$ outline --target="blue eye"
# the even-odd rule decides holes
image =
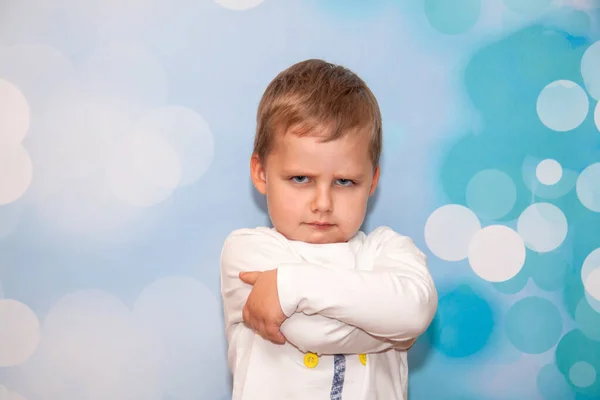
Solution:
[[[295,176],[290,179],[296,183],[306,183],[308,179],[306,176]]]
[[[351,186],[355,183],[351,180],[347,179],[338,179],[338,184],[342,186]]]

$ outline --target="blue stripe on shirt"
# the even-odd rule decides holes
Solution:
[[[334,355],[334,373],[330,397],[331,400],[342,400],[342,392],[343,388],[346,365],[346,359],[344,355]]]

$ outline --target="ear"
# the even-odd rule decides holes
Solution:
[[[266,195],[267,190],[266,179],[266,172],[263,164],[257,154],[253,154],[251,158],[250,165],[250,172],[252,181],[257,191],[263,195]]]
[[[380,168],[379,166],[375,168],[374,174],[370,190],[369,195],[370,196],[372,196],[375,191],[376,190],[380,175]]]

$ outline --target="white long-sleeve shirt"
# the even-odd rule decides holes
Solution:
[[[233,231],[226,240],[221,255],[221,290],[224,307],[226,336],[228,343],[228,361],[233,377],[232,400],[294,400],[298,399],[389,400],[407,400],[408,369],[406,351],[431,322],[437,309],[437,293],[426,265],[426,258],[409,237],[400,235],[387,227],[378,228],[368,235],[358,232],[348,243],[314,244],[288,240],[273,229],[261,227]],[[278,268],[277,283],[281,307],[287,318],[280,328],[288,343],[280,346],[264,339],[243,323],[242,311],[252,287],[239,279],[241,271],[263,271]]]

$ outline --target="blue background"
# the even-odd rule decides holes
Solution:
[[[264,201],[252,190],[248,169],[258,101],[269,81],[284,68],[305,58],[321,58],[348,66],[365,79],[378,98],[384,117],[384,148],[381,183],[371,205],[364,230],[385,224],[410,237],[425,251],[441,297],[435,321],[409,353],[411,400],[600,399],[600,190],[600,2],[596,0],[371,0],[217,0],[29,1],[6,0],[0,3],[0,399],[5,400],[163,400],[230,399],[219,288],[219,255],[224,238],[234,229],[268,224]]]

